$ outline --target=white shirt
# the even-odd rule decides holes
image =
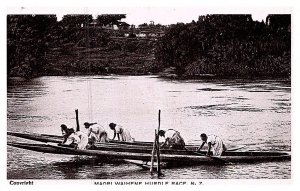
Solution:
[[[116,133],[120,134],[123,133],[124,129],[121,127],[123,126],[117,125],[115,128]]]
[[[79,143],[81,139],[87,137],[87,136],[84,132],[78,131],[75,133],[79,138]]]
[[[217,136],[215,135],[207,135],[207,138],[206,143],[211,143],[212,145],[216,144],[216,140]]]
[[[99,134],[104,131],[106,130],[101,126],[96,124],[91,126],[90,126],[88,130],[88,132],[93,132],[91,133]]]
[[[69,145],[74,142],[74,143],[78,144],[80,142],[80,138],[77,134],[73,133],[66,139],[68,140],[64,143],[67,145]]]
[[[168,138],[174,137],[172,136],[178,131],[176,131],[172,129],[168,129],[165,133],[165,139]]]

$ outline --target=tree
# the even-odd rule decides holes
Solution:
[[[62,22],[64,26],[69,27],[84,27],[89,25],[93,20],[93,19],[92,15],[82,14],[72,14],[74,15],[67,14],[69,15],[64,15],[61,22]]]
[[[176,67],[177,74],[180,76],[196,76],[200,74],[212,73],[224,77],[270,76],[288,76],[290,73],[290,30],[285,30],[290,28],[290,21],[287,16],[282,16],[278,15],[269,17],[269,26],[262,22],[253,21],[251,15],[208,15],[199,17],[197,22],[192,22],[187,24],[179,23],[170,27],[159,41],[157,45],[155,56],[158,63],[167,67],[172,66]]]
[[[138,25],[138,28],[148,28],[149,27],[147,23],[143,23],[143,24]]]
[[[280,14],[274,15],[276,14],[271,14],[267,16],[266,21],[266,22],[270,27],[278,29],[283,29],[288,30],[290,28],[291,22],[291,15],[287,14]]]
[[[97,20],[100,25],[105,26],[110,25],[110,26],[114,25],[118,25],[118,27],[120,23],[121,24],[120,20],[126,18],[126,14],[102,14],[97,16]]]
[[[119,22],[119,28],[124,30],[128,30],[130,26],[128,23],[124,22]]]
[[[7,46],[8,54],[7,52],[8,68],[8,76],[18,75],[26,77],[31,77],[37,75],[43,68],[45,61],[45,54],[48,48],[51,41],[51,36],[49,36],[49,32],[56,23],[57,19],[55,15],[7,15]]]

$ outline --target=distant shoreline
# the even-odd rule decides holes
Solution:
[[[39,78],[44,77],[84,77],[99,76],[114,77],[118,77],[137,76],[152,76],[155,78],[157,78],[169,80],[179,80],[177,81],[184,80],[232,80],[240,80],[244,81],[255,80],[276,80],[287,81],[291,82],[291,77],[271,77],[267,76],[263,77],[247,77],[243,78],[225,77],[220,77],[216,76],[212,77],[202,77],[186,78],[182,77],[180,78],[178,77],[174,78],[163,76],[158,73],[144,74],[87,74],[81,73],[83,74],[67,75],[47,75],[37,76],[33,78],[27,78],[20,76],[13,76],[7,77],[8,81],[10,79],[25,79],[30,80]]]
[[[92,22],[91,15],[66,15],[61,22],[57,22],[55,15],[41,15],[37,16],[25,15],[12,15],[8,16],[7,59],[7,76],[22,76],[26,78],[34,78],[40,76],[107,75],[111,74],[124,75],[143,75],[156,74],[169,79],[270,79],[284,78],[291,79],[291,15],[286,14],[278,15],[268,15],[265,22],[254,21],[250,14],[230,15],[222,15],[214,14],[212,15],[199,16],[198,20],[190,23],[179,23],[168,26],[149,24],[144,24],[137,30],[128,26],[123,29],[117,30],[110,28],[90,26]],[[100,23],[102,17],[111,17],[118,21],[126,15],[101,15]],[[90,23],[86,23],[85,17],[90,18]]]

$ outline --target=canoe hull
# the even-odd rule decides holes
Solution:
[[[153,142],[143,142],[139,141],[131,142],[111,141],[109,142],[102,143],[100,142],[96,143],[95,146],[101,148],[101,149],[110,150],[114,148],[115,147],[116,149],[120,148],[120,151],[139,152],[145,150],[152,150],[153,144]],[[31,134],[27,133],[7,132],[7,135],[13,136],[30,140],[32,140],[47,143],[61,143],[63,139],[63,138],[64,137],[55,135],[37,134],[35,133]],[[186,147],[192,150],[197,150],[195,149],[199,146],[197,145],[187,145]],[[129,150],[124,150],[124,149],[128,149]]]
[[[153,142],[143,142],[139,141],[129,142],[111,141],[107,143],[100,143],[100,142],[95,144],[96,147],[102,150],[112,150],[124,152],[149,152],[152,150],[153,146]],[[63,139],[63,137],[62,136],[54,135],[38,134],[34,133],[33,134],[25,133],[11,132],[7,132],[7,135],[13,136],[26,139],[31,140],[47,143],[61,143]],[[186,149],[195,151],[199,146],[200,145],[186,145]],[[229,148],[228,151],[231,151],[238,150],[245,147],[246,146],[241,146],[237,147]],[[173,151],[163,150],[162,151],[162,152],[169,153],[173,153]],[[178,153],[185,154],[189,154],[185,151],[178,151]]]
[[[127,159],[134,160],[151,161],[151,152],[147,153],[140,153],[124,152],[109,150],[76,150],[76,149],[59,146],[46,144],[39,144],[17,143],[11,143],[13,142],[7,144],[14,147],[40,152],[56,154],[77,155],[81,155],[94,156],[102,158],[108,158]],[[228,152],[221,158],[229,162],[236,163],[250,163],[267,161],[290,160],[291,156],[287,153],[271,152]],[[209,157],[193,154],[184,155],[176,154],[167,154],[161,153],[161,161],[166,162],[182,164],[188,165],[191,164],[208,164],[210,163],[215,164],[218,162],[214,159]]]
[[[32,140],[43,142],[61,143],[63,139],[63,137],[62,136],[54,135],[41,134],[33,133],[25,133],[11,132],[7,132],[7,135],[23,138],[27,139]],[[153,146],[153,142],[147,142],[137,141],[131,142],[127,142],[112,140],[108,143],[112,144],[119,144],[131,146],[147,146],[151,147]],[[99,144],[104,144],[104,143],[96,143]]]

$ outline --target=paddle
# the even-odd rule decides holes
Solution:
[[[194,154],[200,155],[201,156],[205,156],[215,160],[224,164],[234,164],[230,162],[221,158],[213,156],[209,156],[202,154],[201,153],[189,150],[186,148],[184,148],[185,150]]]
[[[146,164],[139,163],[135,161],[131,160],[124,159],[125,162],[136,165],[144,169],[144,170],[148,170],[152,167]]]
[[[242,146],[235,148],[228,149],[225,151],[234,151],[242,149],[248,146],[246,145],[242,145]]]
[[[130,164],[133,164],[142,168],[145,170],[150,170],[151,167],[152,166],[146,163],[148,162],[144,163],[144,161],[140,162],[138,162],[139,160],[138,161],[134,160],[124,159],[124,161]],[[166,168],[167,166],[167,164],[166,163],[162,163],[161,166],[161,168]],[[155,170],[154,168],[153,170]]]

